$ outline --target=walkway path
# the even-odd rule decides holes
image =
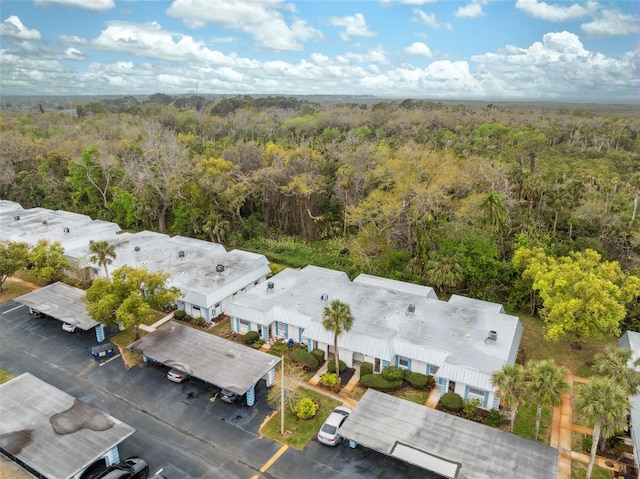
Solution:
[[[589,455],[580,452],[572,451],[573,432],[579,432],[585,434],[592,434],[592,429],[578,424],[573,424],[574,383],[583,383],[588,380],[569,373],[566,380],[569,384],[569,391],[562,395],[562,404],[553,408],[551,431],[550,446],[558,449],[558,479],[572,479],[571,468],[572,461],[577,461],[588,465],[589,459]],[[596,462],[598,466],[612,471],[617,470],[615,462],[608,459],[596,456]]]

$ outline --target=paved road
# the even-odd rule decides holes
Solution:
[[[181,384],[170,383],[165,376],[167,368],[163,366],[142,365],[127,369],[119,356],[103,363],[92,360],[90,350],[96,342],[94,332],[64,333],[58,320],[34,318],[28,311],[12,302],[0,305],[0,367],[15,376],[27,372],[133,426],[137,432],[120,446],[121,458],[136,455],[148,460],[152,472],[162,469],[164,475],[171,479],[206,478],[242,479],[261,478],[348,478],[399,479],[426,478],[425,471],[362,448],[350,449],[346,443],[333,448],[323,446],[313,439],[303,451],[288,448],[264,473],[259,470],[281,449],[281,444],[259,436],[259,427],[271,411],[265,402],[266,388],[263,383],[258,385],[256,406],[229,405],[221,401],[210,401],[218,389],[192,378]]]

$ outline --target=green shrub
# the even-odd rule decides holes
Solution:
[[[271,346],[270,350],[275,352],[282,353],[287,352],[289,349],[288,345],[284,342],[282,341],[278,341]]]
[[[191,323],[197,326],[203,326],[206,324],[206,320],[203,318],[201,317],[191,318]]]
[[[409,379],[412,373],[410,370],[406,369],[402,369],[402,378],[405,382],[409,382]]]
[[[335,373],[335,360],[336,359],[332,360],[328,363],[328,372],[333,373]],[[346,364],[341,360],[339,360],[339,371],[340,373],[346,370]]]
[[[498,427],[502,425],[504,421],[503,417],[499,410],[493,409],[488,412],[485,418],[484,423],[489,426],[494,427]]]
[[[363,376],[371,374],[373,374],[373,364],[369,362],[362,362],[360,366],[360,375]]]
[[[295,363],[304,365],[305,368],[309,370],[315,370],[318,366],[318,362],[316,358],[310,353],[303,349],[295,349],[291,351],[291,360]]]
[[[176,310],[173,315],[174,319],[179,320],[184,320],[184,319],[186,315],[185,311],[181,310]]]
[[[249,331],[243,335],[243,342],[248,345],[250,345],[256,342],[260,337],[258,331]]]
[[[323,364],[325,360],[324,357],[325,357],[324,352],[323,350],[316,348],[311,351],[311,354],[317,359],[318,363],[319,364]]]
[[[462,409],[465,415],[468,419],[472,418],[482,403],[480,399],[476,398],[464,401]]]
[[[320,405],[309,398],[303,398],[294,405],[294,411],[297,417],[301,419],[308,419],[316,415]]]
[[[400,368],[391,366],[384,369],[381,373],[382,377],[383,377],[388,381],[395,381],[403,379],[403,370]]]
[[[340,386],[341,384],[341,380],[339,376],[337,374],[333,373],[326,373],[321,376],[321,383],[325,386],[332,388],[336,388]]]
[[[463,404],[463,398],[459,394],[452,392],[446,392],[440,399],[440,403],[442,407],[446,410],[453,411],[458,411],[462,410]]]
[[[403,379],[398,379],[394,381],[390,381],[386,379],[380,374],[368,374],[370,375],[360,376],[360,384],[361,386],[383,391],[390,391],[398,389],[404,385]]]
[[[417,389],[422,390],[431,390],[435,384],[435,379],[431,376],[420,373],[415,372],[411,372],[405,379],[411,386]]]
[[[183,319],[184,321],[191,322],[193,318],[191,315],[185,314],[184,318]]]
[[[259,339],[251,345],[254,349],[261,349],[265,342],[262,338]]]

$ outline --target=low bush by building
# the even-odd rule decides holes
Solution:
[[[388,380],[380,374],[368,374],[370,375],[360,376],[360,386],[367,387],[382,391],[392,391],[400,388],[404,385],[404,381],[401,379],[392,380]]]
[[[315,356],[310,353],[304,349],[293,349],[291,352],[291,360],[296,363],[304,366],[308,370],[314,370],[318,368],[319,363]]]

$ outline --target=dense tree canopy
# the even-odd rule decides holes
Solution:
[[[417,100],[341,102],[281,97],[233,97],[173,96],[160,93],[146,98],[127,97],[98,100],[83,104],[48,105],[41,111],[0,110],[0,197],[17,201],[27,208],[38,206],[73,211],[116,222],[124,229],[146,229],[217,241],[233,247],[245,247],[258,239],[287,237],[319,245],[315,248],[350,251],[339,263],[354,272],[364,272],[433,285],[440,295],[465,294],[518,307],[535,306],[527,297],[527,286],[514,272],[510,258],[520,244],[543,245],[553,258],[593,249],[608,261],[617,261],[624,272],[637,274],[640,262],[640,228],[637,217],[640,188],[640,119],[622,106],[575,106],[497,103],[485,105]],[[624,324],[634,324],[640,317],[640,307],[630,308]],[[76,116],[57,110],[59,106],[78,109]]]

